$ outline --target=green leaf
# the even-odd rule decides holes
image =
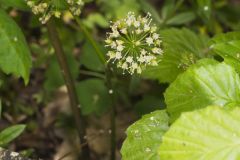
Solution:
[[[80,63],[84,65],[87,68],[94,71],[104,71],[104,66],[99,58],[95,52],[96,52],[96,51],[89,42],[86,42],[83,47],[83,49],[80,59]],[[104,54],[104,49],[101,45],[97,44]]]
[[[24,125],[14,125],[14,126],[7,128],[4,130],[0,132],[0,146],[2,146],[9,143],[10,142],[20,135],[24,130],[26,126]]]
[[[183,113],[179,119],[174,123],[162,138],[162,143],[160,146],[159,151],[160,159],[163,160],[238,160],[240,157],[240,127],[239,129],[240,121],[240,109],[237,107],[231,110],[226,110],[218,106],[212,106],[199,110],[187,113]]]
[[[153,67],[149,67],[143,72],[143,76],[147,78],[154,79],[158,79],[160,83],[161,82],[165,82],[170,83],[175,80],[178,75],[179,74],[183,72],[190,66],[195,63],[200,59],[205,57],[209,57],[211,56],[207,54],[207,46],[208,38],[204,36],[198,35],[191,31],[187,29],[169,29],[162,31],[160,34],[162,38],[164,51],[162,60],[159,62],[158,66]]]
[[[142,117],[143,118],[139,120],[130,126],[127,130],[127,137],[123,144],[121,151],[122,157],[123,160],[157,160],[158,156],[157,152],[160,144],[162,135],[168,130],[168,116],[165,110],[160,110],[151,113]]]
[[[224,61],[229,64],[233,66],[239,73],[240,71],[240,32],[228,32],[230,33],[222,34],[218,35],[213,38],[210,42],[211,48],[214,52],[224,58]]]
[[[134,106],[134,108],[138,114],[139,115],[143,115],[151,112],[158,109],[164,108],[165,104],[164,106],[164,100],[158,97],[151,95],[144,95],[143,99],[137,102]]]
[[[8,74],[13,73],[14,75],[23,77],[25,81],[25,84],[27,84],[29,80],[29,77],[31,65],[31,57],[30,52],[23,34],[21,30],[17,25],[4,11],[0,10],[0,62],[0,69],[4,72]]]
[[[48,91],[53,91],[57,88],[65,84],[63,76],[61,72],[61,68],[60,67],[57,59],[55,55],[54,56],[50,58],[50,62],[47,70],[45,74],[46,79],[44,83],[44,88]],[[69,54],[66,54],[66,58],[72,75],[74,79],[76,79],[78,75],[79,71],[78,66],[78,62],[74,59],[73,55]]]
[[[238,75],[234,68],[224,63],[219,63],[213,60],[205,60],[199,61],[200,63],[190,68],[184,73],[178,76],[178,77],[169,87],[166,91],[164,95],[167,106],[167,110],[170,114],[171,120],[175,120],[182,112],[189,111],[205,107],[209,105],[214,105],[225,106],[235,104],[240,104],[240,80]]]
[[[180,13],[173,17],[168,20],[167,20],[166,24],[171,25],[179,25],[188,23],[192,21],[196,18],[195,14],[192,12],[182,12],[184,13]]]
[[[2,116],[2,102],[0,98],[0,119]]]
[[[25,1],[26,0],[0,0],[0,4],[4,6],[5,7],[13,7],[19,9],[24,10],[24,11],[29,9]]]
[[[205,21],[209,20],[211,17],[211,13],[212,13],[211,9],[212,3],[211,5],[211,0],[197,0],[198,7],[198,11],[202,19]]]
[[[110,106],[111,108],[111,99],[108,90],[105,85],[103,80],[95,79],[87,79],[89,80],[82,81],[78,83],[77,84],[76,86],[80,104],[83,114],[87,115],[93,112],[97,114],[98,115],[100,115],[106,111]]]
[[[163,23],[162,22],[162,20],[160,16],[159,15],[159,14],[153,6],[146,0],[141,0],[139,1],[142,9],[147,13],[149,12],[149,14],[150,12],[155,22],[157,22],[159,24]]]
[[[83,19],[84,26],[85,24],[88,28],[92,28],[91,29],[95,27],[95,25],[99,26],[103,28],[107,28],[109,25],[108,21],[99,13],[94,13],[90,14],[84,21]]]
[[[122,4],[118,6],[114,6],[116,7],[115,13],[116,11],[116,15],[118,19],[125,17],[128,12],[131,11],[135,12],[136,14],[138,13],[140,9],[140,5],[138,1],[136,0],[122,0]],[[108,2],[109,4],[109,1]]]

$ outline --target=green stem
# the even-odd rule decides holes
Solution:
[[[105,69],[106,77],[106,84],[108,88],[109,92],[114,91],[112,92],[116,92],[115,91],[113,87],[111,77],[112,77],[112,73],[110,69],[109,65],[106,64],[106,60],[104,55],[99,48],[95,41],[92,37],[88,31],[79,19],[78,17],[75,17],[75,19],[79,26],[81,30],[89,41],[95,50],[99,58],[103,64],[107,68]],[[111,160],[115,160],[116,158],[115,154],[116,146],[116,109],[116,102],[115,93],[111,93],[110,94],[112,102],[111,117]]]
[[[98,78],[105,79],[106,77],[102,74],[94,72],[84,70],[80,70],[80,74],[88,75],[89,76],[93,76]]]
[[[78,135],[82,145],[82,152],[80,156],[81,159],[86,160],[90,159],[90,154],[88,145],[87,141],[85,137],[86,133],[86,124],[85,117],[83,116],[79,107],[79,103],[75,86],[74,81],[70,72],[69,66],[68,65],[66,61],[66,59],[59,36],[55,27],[55,26],[54,22],[50,20],[47,24],[47,28],[49,33],[49,37],[55,51],[55,53],[57,57],[65,82],[67,88],[70,101],[71,108],[73,113],[76,125],[78,131]]]
[[[108,64],[106,67],[106,84],[109,90],[109,94],[110,94],[112,106],[111,111],[111,160],[115,160],[116,158],[115,154],[116,148],[116,105],[115,107],[116,103],[116,99],[115,97],[116,93],[114,85],[113,87],[111,76],[112,78],[112,73]]]
[[[75,19],[79,26],[81,30],[92,45],[96,52],[99,58],[104,65],[106,62],[105,56],[104,55],[101,51],[96,43],[86,28],[82,23],[78,17],[75,17]]]

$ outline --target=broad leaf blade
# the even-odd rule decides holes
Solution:
[[[7,144],[13,140],[21,134],[24,130],[26,126],[24,125],[17,125],[7,128],[1,132],[0,133],[0,146]]]
[[[108,90],[105,85],[103,80],[97,79],[87,79],[89,80],[82,81],[76,84],[77,92],[78,92],[78,96],[83,114],[85,114],[87,115],[94,112],[95,113],[98,115],[100,115],[106,111],[111,105],[111,99]]]
[[[207,45],[208,39],[207,37],[198,35],[191,31],[187,29],[169,29],[159,33],[162,37],[163,41],[163,45],[164,51],[162,60],[159,62],[158,66],[154,67],[149,67],[144,71],[143,76],[147,78],[156,79],[157,79],[161,82],[165,82],[170,83],[175,80],[178,75],[179,74],[183,72],[190,66],[195,63],[200,59],[206,57],[210,57],[210,55],[208,55],[207,50],[208,46]]]
[[[212,39],[210,43],[211,47],[212,50],[219,55],[224,58],[225,62],[233,66],[239,73],[240,71],[240,32],[228,32],[230,33],[222,34],[218,35]]]
[[[186,12],[180,13],[170,19],[166,22],[166,24],[171,25],[179,25],[188,23],[192,21],[196,18],[195,14],[192,12],[188,12],[190,11]]]
[[[160,159],[163,160],[236,160],[240,158],[240,127],[239,129],[240,121],[240,110],[237,106],[232,110],[226,110],[218,106],[212,106],[199,110],[182,114],[180,118],[174,123],[163,137],[162,142],[159,149]]]
[[[158,159],[157,151],[159,146],[161,142],[161,137],[168,129],[168,116],[164,109],[160,111],[156,111],[144,116],[143,117],[143,118],[136,122],[127,129],[127,137],[123,144],[121,151],[122,157],[123,160],[154,160]]]
[[[171,120],[175,120],[182,112],[189,111],[204,107],[210,105],[216,105],[223,106],[235,104],[240,104],[240,80],[238,75],[234,68],[224,63],[218,63],[215,61],[206,60],[202,60],[201,63],[191,67],[184,73],[177,78],[169,87],[164,94],[167,106],[167,110],[170,114]]]
[[[8,74],[12,73],[14,75],[23,77],[25,81],[25,85],[27,82],[28,84],[31,65],[31,59],[30,52],[23,34],[19,27],[17,25],[4,11],[0,10],[0,62],[0,69],[4,72]]]

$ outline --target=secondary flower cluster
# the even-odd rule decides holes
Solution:
[[[163,52],[161,48],[161,43],[160,34],[156,33],[157,29],[156,25],[151,24],[152,21],[151,16],[149,13],[145,17],[137,16],[132,12],[129,12],[126,18],[119,20],[112,24],[110,33],[108,33],[108,37],[105,41],[108,48],[110,48],[107,54],[109,62],[116,63],[118,67],[132,74],[136,73],[140,74],[146,66],[154,66],[158,65],[157,57],[162,55]]]
[[[31,8],[33,13],[40,16],[39,20],[44,24],[53,16],[60,18],[61,14],[62,14],[63,8],[61,5],[65,4],[68,5],[70,11],[75,15],[80,15],[81,11],[81,9],[84,4],[83,0],[60,0],[56,1],[50,0],[25,0],[27,1],[27,5]]]

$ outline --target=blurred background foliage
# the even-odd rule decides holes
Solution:
[[[97,43],[102,52],[107,53],[103,43],[111,21],[124,17],[129,10],[141,14],[151,12],[153,20],[159,27],[159,32],[163,39],[164,57],[158,66],[149,68],[140,76],[135,76],[122,75],[120,70],[115,72],[114,85],[118,96],[117,103],[117,142],[119,149],[125,136],[124,131],[131,123],[143,115],[158,109],[165,108],[163,93],[170,82],[174,81],[176,77],[201,58],[215,56],[208,47],[210,37],[218,33],[239,30],[240,26],[239,16],[240,12],[240,2],[236,0],[198,0],[194,1],[187,0],[87,0],[80,18],[83,24]],[[10,143],[7,147],[20,151],[25,154],[32,157],[36,156],[45,159],[57,159],[70,151],[79,147],[74,142],[75,133],[71,114],[68,108],[69,104],[60,68],[49,41],[46,27],[39,22],[36,16],[32,15],[24,0],[0,0],[1,7],[6,10],[21,28],[26,38],[32,54],[33,64],[29,84],[25,86],[23,80],[19,79],[12,75],[7,75],[0,71],[0,91],[2,115],[0,121],[0,128],[5,128],[11,125],[22,123],[26,125],[26,130],[14,143]],[[81,30],[74,21],[70,13],[65,12],[62,18],[56,20],[57,26],[70,69],[75,80],[82,111],[88,117],[88,135],[91,139],[90,146],[97,160],[108,159],[109,153],[109,110],[111,106],[109,91],[106,86],[104,66],[98,58],[96,52]]]

